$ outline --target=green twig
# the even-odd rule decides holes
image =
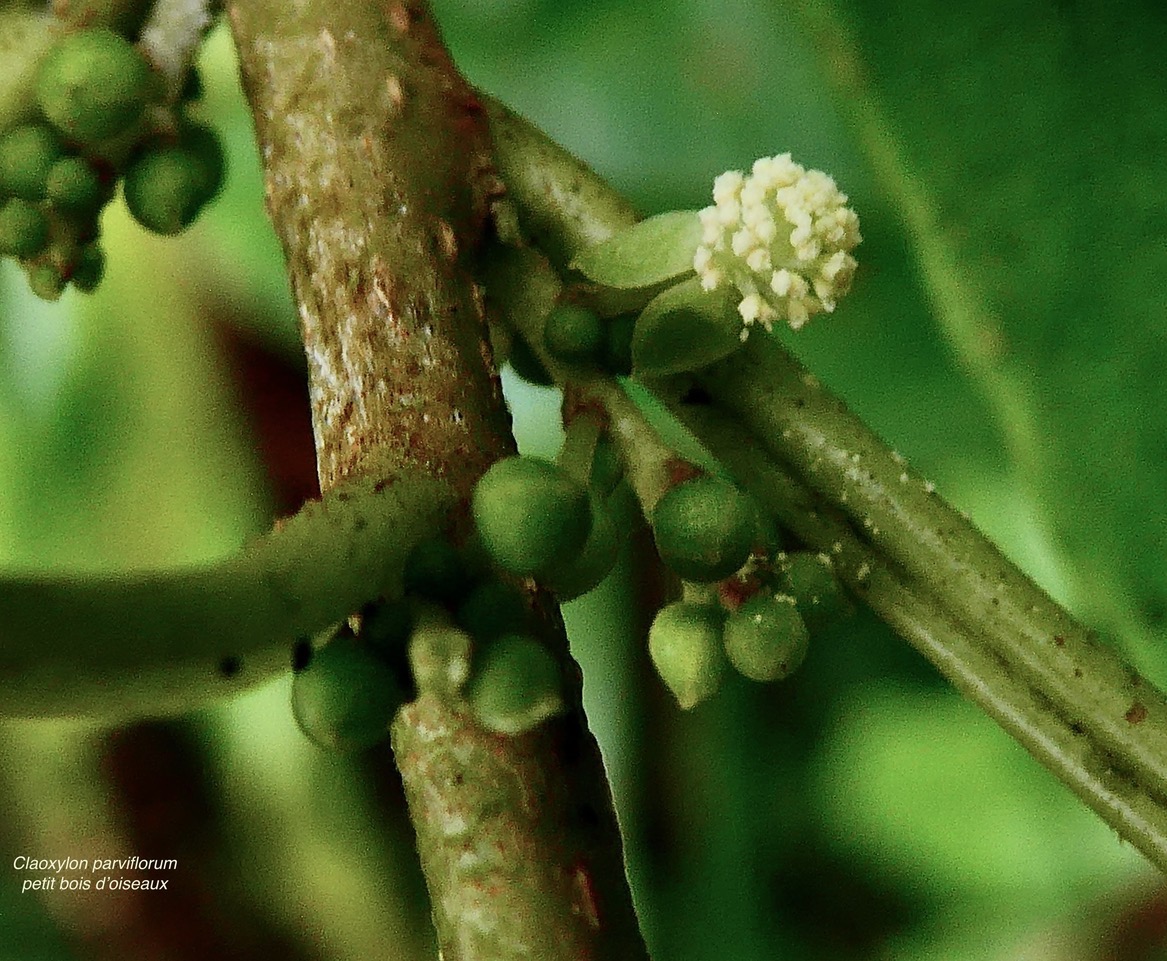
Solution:
[[[11,575],[0,580],[0,715],[88,715],[125,717],[174,713],[260,682],[290,667],[290,646],[296,639],[316,634],[382,593],[399,596],[404,559],[411,546],[437,526],[453,502],[448,486],[429,479],[416,477],[394,483],[354,481],[334,490],[240,552],[216,564],[172,572],[79,578]]]

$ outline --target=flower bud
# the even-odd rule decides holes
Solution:
[[[476,653],[465,693],[471,711],[480,724],[492,731],[509,735],[516,735],[529,731],[546,719],[564,711],[561,670],[553,655],[535,639],[522,635],[508,635],[482,644]]]
[[[677,699],[681,709],[690,709],[715,694],[723,677],[726,662],[722,639],[724,612],[718,607],[687,602],[677,602],[660,609],[650,627],[648,643],[650,656],[659,675]]]
[[[576,554],[584,547],[592,524],[588,493],[563,470],[550,462],[533,458],[514,456],[497,461],[476,484],[472,499],[473,516],[483,543],[495,563],[514,575],[538,577],[568,556]]]
[[[0,253],[22,258],[33,257],[42,251],[48,242],[48,222],[43,213],[31,202],[19,198],[9,200],[0,207]]]
[[[684,579],[699,582],[715,582],[739,570],[748,558],[757,534],[757,512],[751,498],[728,481],[713,477],[698,477],[676,485],[663,495],[654,509],[651,522],[658,551],[663,562]]]
[[[772,596],[764,594],[753,597],[727,618],[724,634],[725,649],[730,661],[741,674],[755,681],[771,681],[785,678],[802,663],[808,647],[809,633],[791,597],[784,595]]]
[[[544,344],[548,353],[556,360],[569,366],[588,367],[598,365],[603,360],[605,349],[605,327],[595,313],[582,307],[567,304],[558,306],[549,313],[544,324]]]
[[[48,120],[67,137],[88,145],[112,138],[123,132],[141,117],[150,88],[150,72],[145,60],[129,41],[108,28],[95,28],[68,34],[59,41],[41,65],[36,84],[37,101]]]
[[[51,169],[61,154],[61,145],[52,130],[44,124],[26,124],[12,130],[0,139],[0,193],[6,192],[25,200],[36,201],[45,198],[47,180]]]
[[[402,688],[392,670],[370,649],[349,633],[343,632],[314,654],[306,668],[294,675],[292,689],[292,707],[295,718],[302,731],[315,743],[324,748],[341,752],[363,750],[377,743],[385,737],[389,725],[404,700]]]
[[[45,196],[57,209],[70,214],[88,214],[96,212],[108,196],[98,174],[86,160],[76,155],[57,160],[48,171],[45,187]]]
[[[831,567],[829,556],[806,551],[786,553],[779,566],[779,579],[783,592],[793,598],[803,619],[811,630],[819,630],[830,625],[833,621],[850,613],[850,603]]]
[[[96,289],[104,273],[105,259],[103,252],[96,244],[90,244],[80,250],[68,280],[79,290],[87,293]]]
[[[177,143],[159,145],[147,148],[134,160],[125,174],[124,189],[126,203],[136,220],[149,230],[162,235],[176,234],[186,228],[221,188],[224,168],[221,147],[215,134],[203,127],[188,124]]]

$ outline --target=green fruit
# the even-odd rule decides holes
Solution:
[[[508,358],[512,368],[516,374],[529,383],[539,386],[552,386],[554,382],[547,370],[522,337],[515,335]]]
[[[590,488],[602,497],[609,496],[624,476],[624,466],[611,439],[607,435],[603,435],[596,441],[589,480]]]
[[[475,655],[465,695],[471,711],[479,723],[490,730],[507,735],[516,735],[529,731],[546,719],[564,711],[561,670],[553,655],[535,639],[522,635],[508,635],[482,644]]]
[[[544,574],[541,582],[553,592],[561,603],[569,601],[588,593],[602,582],[614,567],[619,554],[620,542],[619,533],[609,511],[604,506],[594,495],[591,502],[593,523],[590,532],[582,550],[578,554],[569,556]]]
[[[28,280],[30,288],[36,296],[47,301],[54,301],[58,299],[63,291],[66,283],[60,272],[52,264],[43,263],[33,266],[28,273]]]
[[[757,513],[751,498],[729,482],[713,477],[699,477],[674,486],[661,497],[654,510],[651,523],[658,551],[665,564],[684,579],[700,582],[711,582],[725,578],[739,570],[749,556],[757,533]]]
[[[636,315],[621,315],[610,320],[607,325],[604,364],[604,369],[611,374],[628,376],[632,370],[632,341],[637,318]]]
[[[105,261],[104,255],[100,248],[94,244],[82,249],[70,275],[69,280],[77,289],[83,292],[91,292],[97,287],[104,273]]]
[[[792,596],[803,619],[811,630],[820,630],[830,625],[833,621],[850,613],[850,603],[832,569],[828,558],[811,552],[801,551],[787,554],[781,562],[779,569],[779,581],[784,593]]]
[[[519,634],[532,630],[535,625],[535,619],[531,608],[522,592],[514,586],[495,579],[490,579],[482,582],[467,595],[457,609],[456,620],[459,626],[481,642],[510,634]]]
[[[151,83],[150,70],[145,60],[129,41],[108,28],[96,28],[69,34],[60,40],[42,63],[37,79],[36,90],[37,101],[48,120],[67,137],[89,146],[122,133],[140,118],[145,107]]]
[[[575,305],[563,305],[555,308],[548,315],[544,324],[544,344],[551,357],[564,364],[576,366],[594,366],[601,363],[605,355],[606,342],[604,325],[593,312]]]
[[[46,217],[33,203],[22,199],[11,199],[0,208],[0,253],[22,258],[29,258],[35,256],[42,251],[48,242],[49,226]]]
[[[753,597],[727,618],[724,631],[725,650],[731,663],[746,677],[758,681],[772,681],[785,678],[800,666],[807,652],[809,636],[808,630],[791,597],[760,595]]]
[[[682,709],[690,709],[716,693],[725,670],[726,662],[722,639],[724,613],[720,607],[683,602],[677,602],[660,609],[650,627],[648,643],[650,657],[659,675],[674,695]]]
[[[6,192],[23,199],[33,201],[44,199],[46,192],[46,184],[55,161],[61,156],[61,146],[56,136],[50,128],[42,124],[28,124],[16,128],[0,139],[0,192]]]
[[[179,233],[191,223],[206,204],[212,200],[222,186],[224,171],[223,155],[217,136],[207,128],[189,124],[183,130],[178,143],[152,146],[138,155],[125,174],[124,188],[126,203],[135,219],[146,228],[158,234],[169,235]]]
[[[461,556],[445,536],[434,536],[419,542],[411,551],[406,560],[404,571],[405,592],[444,605],[453,605],[467,593],[472,585]]]
[[[83,214],[94,213],[105,201],[106,191],[96,170],[83,158],[75,156],[61,158],[54,163],[48,173],[45,186],[45,194],[52,204],[66,213]]]
[[[538,577],[568,556],[578,553],[586,542],[592,523],[591,510],[587,491],[556,464],[534,458],[513,456],[496,462],[477,483],[472,496],[473,516],[484,545],[496,564],[514,575]]]
[[[307,666],[293,677],[292,706],[295,718],[302,731],[319,746],[341,752],[361,750],[370,747],[383,739],[394,716],[404,701],[404,694],[394,673],[368,648],[349,633],[341,633],[313,656]]]

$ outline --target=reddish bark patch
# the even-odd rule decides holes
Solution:
[[[1148,713],[1147,708],[1140,702],[1133,703],[1124,716],[1126,721],[1133,725],[1139,724],[1146,720]]]

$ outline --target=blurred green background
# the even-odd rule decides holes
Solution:
[[[1160,397],[1167,341],[1167,10],[1160,2],[868,0],[479,0],[434,2],[456,60],[472,80],[527,114],[626,191],[645,213],[705,205],[714,175],[779,151],[833,173],[861,215],[864,236],[857,287],[838,312],[788,340],[811,366],[1048,590],[1165,681],[1167,422]],[[679,713],[652,673],[643,647],[653,575],[631,555],[602,588],[564,610],[622,820],[635,895],[652,953],[662,961],[797,959],[1146,959],[1167,957],[1167,897],[1161,877],[879,623],[863,615],[816,639],[804,669],[779,688],[738,681],[693,714]],[[104,216],[109,272],[98,295],[39,304],[9,263],[0,272],[0,559],[8,568],[161,566],[224,554],[312,491],[294,312],[262,204],[261,177],[225,31],[218,28],[204,51],[205,112],[227,141],[232,165],[226,193],[184,238],[161,241],[134,227],[118,202]],[[318,753],[293,728],[284,681],[187,720],[108,731],[72,723],[11,723],[0,729],[3,856],[177,856],[175,899],[21,895],[15,871],[0,870],[0,961],[96,958],[430,958],[425,900],[388,752],[348,761]],[[550,455],[560,440],[556,396],[503,373],[523,450]]]

